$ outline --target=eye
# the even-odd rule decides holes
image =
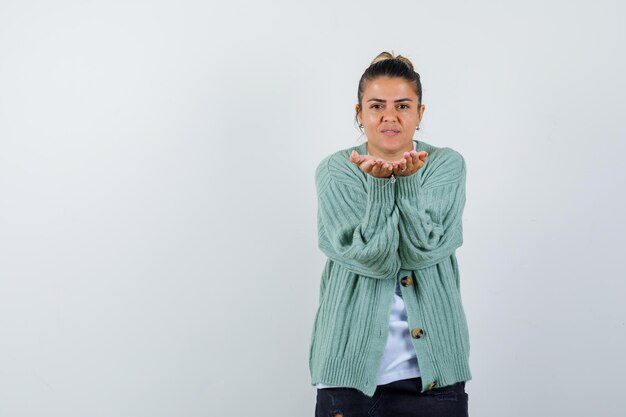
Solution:
[[[370,107],[370,109],[381,109],[382,107],[382,105],[380,104],[372,104]]]
[[[400,109],[408,109],[411,107],[407,104],[399,104],[398,107]]]

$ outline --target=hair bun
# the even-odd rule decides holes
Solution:
[[[373,65],[381,61],[383,61],[389,59],[395,59],[403,63],[409,68],[414,71],[414,68],[412,62],[407,58],[401,55],[395,55],[391,52],[384,51],[374,58],[370,65]]]

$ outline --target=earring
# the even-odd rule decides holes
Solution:
[[[419,125],[416,127],[416,131],[419,130],[420,130],[420,126]]]
[[[358,126],[360,127],[358,128],[363,128],[363,124],[361,123],[360,122]]]

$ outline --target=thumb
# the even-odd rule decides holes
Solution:
[[[361,157],[356,150],[353,150],[349,157],[350,161],[356,164],[359,164],[361,161]]]

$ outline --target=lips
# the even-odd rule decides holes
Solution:
[[[387,136],[397,136],[399,133],[399,131],[394,129],[384,129],[386,130],[382,130],[382,133]]]

